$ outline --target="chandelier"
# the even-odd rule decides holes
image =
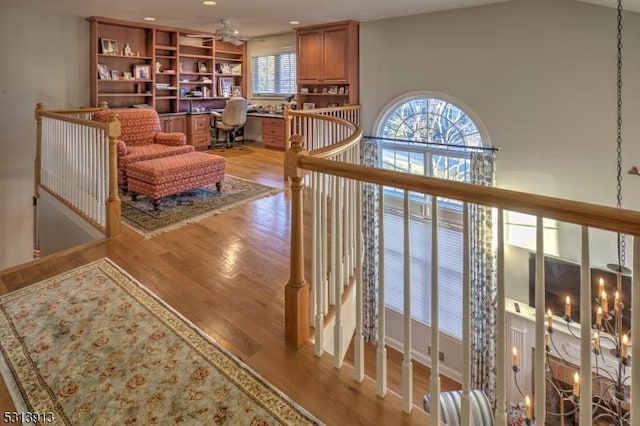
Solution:
[[[631,271],[625,267],[625,256],[626,244],[624,234],[617,233],[617,262],[606,265],[615,275],[615,283],[606,283],[603,278],[599,279],[597,292],[594,299],[595,321],[591,326],[592,363],[591,367],[593,386],[592,413],[593,423],[599,425],[630,426],[630,375],[628,369],[630,362],[630,327],[623,321],[624,299],[631,300],[631,294],[623,294],[622,277],[629,275]],[[553,402],[553,408],[547,407],[546,418],[537,423],[544,424],[547,420],[550,424],[571,425],[578,424],[578,415],[580,392],[580,381],[579,367],[573,367],[574,373],[571,381],[559,373],[558,365],[562,365],[565,371],[570,369],[571,362],[566,361],[558,350],[554,339],[553,314],[549,309],[545,317],[547,321],[545,337],[545,365],[547,388],[547,402]],[[618,209],[622,203],[622,0],[617,0],[617,134],[616,142],[617,162],[617,181],[616,192]],[[524,395],[519,386],[516,374],[519,370],[519,353],[513,347],[512,367],[516,387],[524,401],[523,412],[526,425],[534,424],[530,397]],[[571,299],[566,296],[564,317],[568,335],[579,340],[580,336],[575,333],[571,316]],[[614,291],[606,285],[615,284]],[[632,169],[628,173],[637,174],[637,170]]]

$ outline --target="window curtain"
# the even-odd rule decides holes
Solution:
[[[363,337],[366,342],[377,343],[377,336],[378,274],[378,232],[379,228],[378,211],[378,185],[363,182],[362,190],[363,234]],[[378,167],[378,154],[379,148],[376,142],[366,138],[362,140],[361,164],[370,167]]]
[[[472,358],[471,387],[475,389],[482,389],[486,394],[494,405],[496,400],[496,331],[497,313],[497,296],[496,255],[493,245],[494,239],[494,230],[492,209],[481,205],[470,204],[470,264],[470,276],[471,298],[470,309],[472,330],[471,335],[471,350]],[[484,186],[495,186],[495,154],[478,152],[471,155],[470,173],[471,183]]]

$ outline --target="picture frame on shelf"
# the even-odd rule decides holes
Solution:
[[[108,66],[105,64],[97,64],[98,78],[101,80],[109,80],[111,79],[111,75]]]
[[[327,107],[330,108],[339,107],[339,104],[337,103],[328,103]]]
[[[303,94],[307,94],[309,93],[309,89],[306,87],[304,87],[300,89],[300,93]]]
[[[232,97],[242,97],[242,87],[240,86],[233,86],[231,94]]]
[[[328,91],[327,87],[323,87],[322,90],[322,94],[327,94],[328,92]]]
[[[207,73],[207,64],[204,62],[198,62],[197,64],[197,68],[199,73]]]
[[[338,86],[330,86],[327,93],[330,94],[338,94]]]
[[[221,74],[231,74],[231,70],[230,65],[229,63],[218,63],[218,73]]]
[[[100,41],[101,49],[101,53],[107,55],[118,55],[119,52],[118,49],[117,41],[113,39],[101,38]]]
[[[241,75],[242,73],[242,65],[240,64],[230,64],[229,66],[230,70],[230,74],[235,75]]]
[[[114,70],[113,68],[110,72],[111,78],[113,80],[120,80],[120,74],[119,70]]]
[[[124,71],[123,74],[123,80],[132,80],[133,78],[133,77],[132,73],[128,71]]]
[[[142,64],[144,65],[134,65],[133,74],[135,79],[142,80],[146,80],[150,79],[150,65],[146,64]]]
[[[315,103],[310,103],[306,102],[308,103],[303,103],[303,110],[310,110],[315,109]]]
[[[222,97],[230,97],[231,93],[233,89],[234,81],[232,77],[220,77],[218,80],[218,95]]]
[[[339,86],[338,89],[338,94],[345,94],[345,87],[343,86]]]

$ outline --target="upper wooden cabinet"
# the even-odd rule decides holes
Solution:
[[[297,28],[297,65],[298,103],[311,103],[318,107],[358,103],[359,53],[359,23],[354,21],[344,21],[328,24]]]

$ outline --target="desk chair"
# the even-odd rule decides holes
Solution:
[[[215,146],[219,145],[219,131],[224,131],[226,134],[226,143],[225,147],[228,148],[240,140],[244,143],[244,126],[246,122],[247,106],[247,99],[240,97],[233,97],[228,100],[222,113],[216,112],[212,112],[214,119],[211,125],[212,145]]]

